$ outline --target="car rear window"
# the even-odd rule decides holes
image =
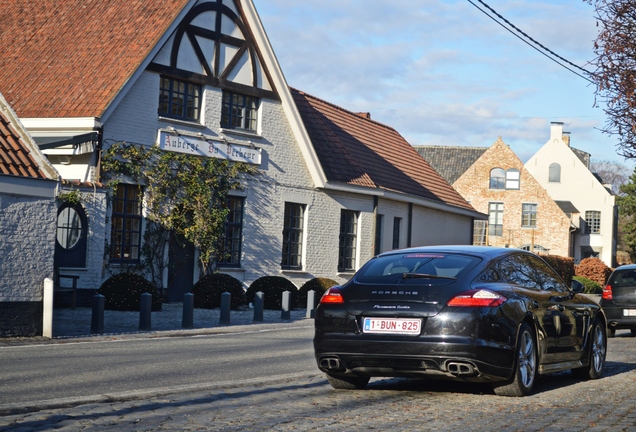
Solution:
[[[617,269],[611,276],[608,284],[619,287],[622,286],[632,286],[636,285],[636,269],[629,269],[623,270]]]
[[[389,283],[397,283],[406,274],[425,274],[445,278],[458,278],[476,266],[481,260],[480,258],[461,254],[431,253],[402,253],[382,256],[371,260],[360,269],[356,276],[356,282],[361,283],[378,284]],[[407,281],[422,281],[422,278],[407,279]],[[447,281],[449,279],[435,279],[430,280]]]

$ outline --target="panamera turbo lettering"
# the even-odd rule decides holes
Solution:
[[[372,293],[370,294],[383,295],[417,295],[420,293],[417,291],[393,291],[389,290],[385,291],[379,290],[374,290],[370,292]]]

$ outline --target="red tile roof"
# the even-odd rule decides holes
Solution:
[[[0,91],[20,117],[100,117],[107,107],[175,19],[189,0],[56,0],[35,2],[31,0],[3,0],[2,5],[2,21],[0,35]]]
[[[357,114],[295,89],[290,89],[328,181],[388,190],[417,196],[474,211],[472,206],[429,165],[405,139],[394,129],[370,119],[366,113]]]
[[[43,179],[49,178],[45,174],[41,169],[31,153],[29,146],[23,139],[17,129],[22,127],[19,125],[15,125],[7,115],[10,108],[5,104],[0,94],[0,174],[24,177]]]

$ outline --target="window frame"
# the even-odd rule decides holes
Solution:
[[[359,221],[359,212],[353,210],[341,209],[339,244],[338,263],[338,272],[350,272],[355,271],[357,256],[357,240]]]
[[[228,195],[226,198],[225,206],[229,210],[224,223],[224,233],[219,241],[220,249],[216,265],[219,267],[228,268],[240,268],[241,264],[244,214],[245,206],[245,197]]]
[[[560,183],[561,181],[561,165],[555,162],[549,165],[549,175],[548,182],[553,183]]]
[[[260,104],[260,98],[232,91],[223,90],[222,97],[222,106],[220,124],[221,128],[243,130],[256,133],[258,125],[258,115]],[[238,103],[238,98],[242,98],[242,102]]]
[[[140,185],[127,184],[119,183],[113,194],[112,204],[111,225],[110,262],[115,263],[139,263],[141,258],[142,225],[143,192]]]
[[[400,238],[401,232],[402,218],[398,217],[394,217],[393,224],[392,250],[399,249],[400,247]]]
[[[489,189],[501,190],[505,189],[505,183],[506,173],[504,169],[499,167],[491,169],[489,179]]]
[[[601,211],[597,210],[587,210],[585,213],[585,234],[601,234]]]
[[[536,203],[522,203],[522,209],[521,228],[536,228],[537,224],[538,204]]]
[[[303,260],[304,226],[306,215],[306,205],[304,204],[289,202],[285,202],[283,229],[281,268],[284,270],[303,270]]]
[[[499,237],[503,236],[503,229],[504,207],[504,202],[489,202],[488,223],[488,237]],[[493,220],[493,213],[494,215],[494,223],[490,222]],[[495,206],[495,208],[492,207]]]
[[[201,85],[188,81],[174,78],[162,75],[160,78],[158,113],[161,116],[188,121],[199,122],[201,114],[201,105],[203,97],[203,90]],[[183,105],[175,104],[175,95],[181,95],[183,100]],[[183,84],[185,87],[185,91],[175,90],[176,84]],[[180,108],[181,114],[173,112],[177,107]],[[163,87],[166,81],[169,83],[168,88]],[[188,110],[193,110],[192,115],[188,115]],[[161,110],[165,105],[166,111]]]
[[[506,169],[505,178],[505,190],[520,190],[520,170],[512,168],[507,170]]]

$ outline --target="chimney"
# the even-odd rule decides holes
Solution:
[[[562,139],[563,133],[563,122],[551,122],[550,136],[550,140],[552,141],[556,139]]]
[[[570,132],[563,132],[562,139],[569,148],[570,145]]]
[[[370,112],[357,112],[356,115],[366,119],[371,119],[371,115]]]

